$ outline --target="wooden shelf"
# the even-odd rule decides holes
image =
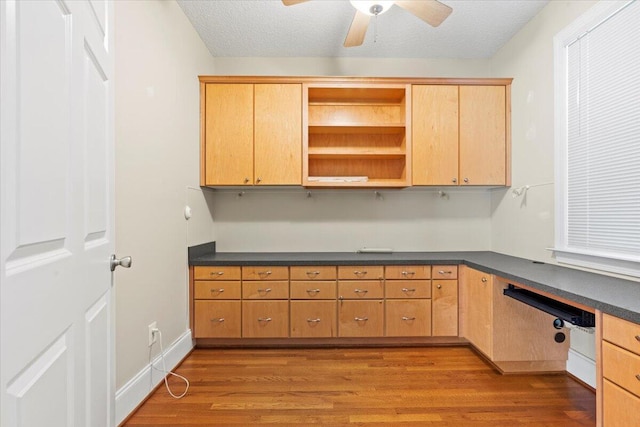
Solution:
[[[404,87],[376,87],[376,85],[350,87],[346,86],[326,87],[310,87],[308,93],[309,105],[328,104],[348,105],[365,104],[398,104],[403,103],[406,96],[406,92]]]
[[[399,148],[392,148],[382,149],[375,147],[323,147],[311,148],[310,146],[308,154],[310,159],[321,159],[344,158],[359,158],[382,159],[403,159],[407,154]]]
[[[406,131],[406,127],[404,123],[343,123],[328,122],[324,123],[309,123],[308,128],[309,134],[347,134],[351,135],[360,134],[404,134]]]

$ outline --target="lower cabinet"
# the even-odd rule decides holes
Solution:
[[[361,301],[347,300],[341,300],[338,304],[338,324],[340,337],[382,337],[384,329],[384,311],[383,300],[365,300]]]
[[[290,336],[294,338],[328,338],[337,336],[336,309],[336,301],[307,301],[291,300],[290,305],[291,333]]]
[[[431,299],[419,299],[407,300],[397,299],[395,300],[388,300],[385,302],[386,316],[386,336],[431,336]]]
[[[288,328],[289,324],[288,311],[288,301],[243,301],[242,306],[242,336],[248,338],[279,338],[288,337]]]
[[[597,323],[601,326],[600,358],[599,362],[603,379],[599,391],[602,405],[599,409],[599,425],[610,427],[622,427],[638,425],[640,410],[640,325],[604,314]]]
[[[496,276],[463,266],[460,281],[460,316],[461,336],[465,337],[501,371],[505,373],[530,372],[562,372],[566,370],[570,335],[568,329],[556,330],[553,325],[555,317],[530,306],[503,295],[503,291],[510,284],[519,285]],[[556,342],[557,333],[564,334],[564,341]]]
[[[200,300],[195,301],[194,338],[216,337],[225,338],[241,338],[241,305],[240,301],[207,301]]]

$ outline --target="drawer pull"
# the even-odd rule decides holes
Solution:
[[[416,291],[416,288],[402,288],[402,291],[406,293],[412,293]]]
[[[358,288],[354,289],[354,292],[357,294],[364,294],[368,293],[368,290],[364,289],[356,289]]]
[[[224,288],[221,288],[217,289],[210,289],[211,293],[222,293],[224,292]]]
[[[270,288],[267,288],[263,289],[257,289],[258,293],[262,294],[266,294],[272,291],[272,289]]]
[[[212,276],[216,276],[214,275],[220,276],[224,274],[224,271],[219,271],[217,272],[211,272],[210,275]]]
[[[307,322],[310,323],[318,323],[322,320],[320,318],[312,319],[308,318],[310,319],[307,319]]]
[[[312,279],[317,277],[320,273],[319,271],[307,271],[306,273],[309,278]]]
[[[256,273],[262,278],[265,278],[271,275],[272,273],[269,269],[268,271],[260,272]]]
[[[320,289],[307,289],[306,291],[309,295],[314,296],[316,296],[320,291]]]
[[[413,321],[417,318],[413,317],[402,316],[402,320],[405,321]]]
[[[354,275],[360,278],[364,277],[367,273],[367,271],[356,271],[358,270],[354,271]]]
[[[214,318],[209,321],[213,322],[216,322],[221,323],[225,321],[225,318],[221,317],[222,318]]]
[[[438,273],[441,275],[452,274],[452,271],[439,270]]]
[[[359,322],[364,321],[364,322],[368,321],[368,317],[356,317],[353,319],[357,322]]]
[[[271,322],[272,320],[272,318],[270,317],[262,318],[264,317],[260,317],[256,320],[259,322]]]
[[[405,277],[413,277],[415,274],[415,272],[411,271],[402,271],[401,274]]]

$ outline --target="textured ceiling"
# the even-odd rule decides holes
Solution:
[[[372,18],[363,46],[344,48],[343,43],[355,10],[348,1],[315,0],[287,7],[277,0],[178,0],[179,4],[200,35],[214,57],[358,57],[381,58],[455,58],[470,59],[489,58],[523,26],[547,4],[549,0],[441,0],[454,9],[452,13],[438,28],[432,27],[398,6],[394,6],[376,19]]]

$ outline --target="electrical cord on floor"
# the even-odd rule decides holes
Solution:
[[[160,330],[156,328],[151,332],[154,334],[158,334],[159,337],[160,353],[162,364],[162,369],[156,368],[153,363],[150,362],[152,369],[156,370],[165,374],[164,379],[165,386],[169,394],[175,399],[179,399],[185,396],[189,388],[190,383],[189,383],[188,379],[182,376],[171,371],[167,371],[165,362],[163,345],[162,340],[162,335]],[[181,379],[186,383],[186,387],[183,393],[179,395],[175,395],[171,390],[168,383],[168,375],[172,375]],[[149,358],[151,361],[151,347],[149,347]]]

